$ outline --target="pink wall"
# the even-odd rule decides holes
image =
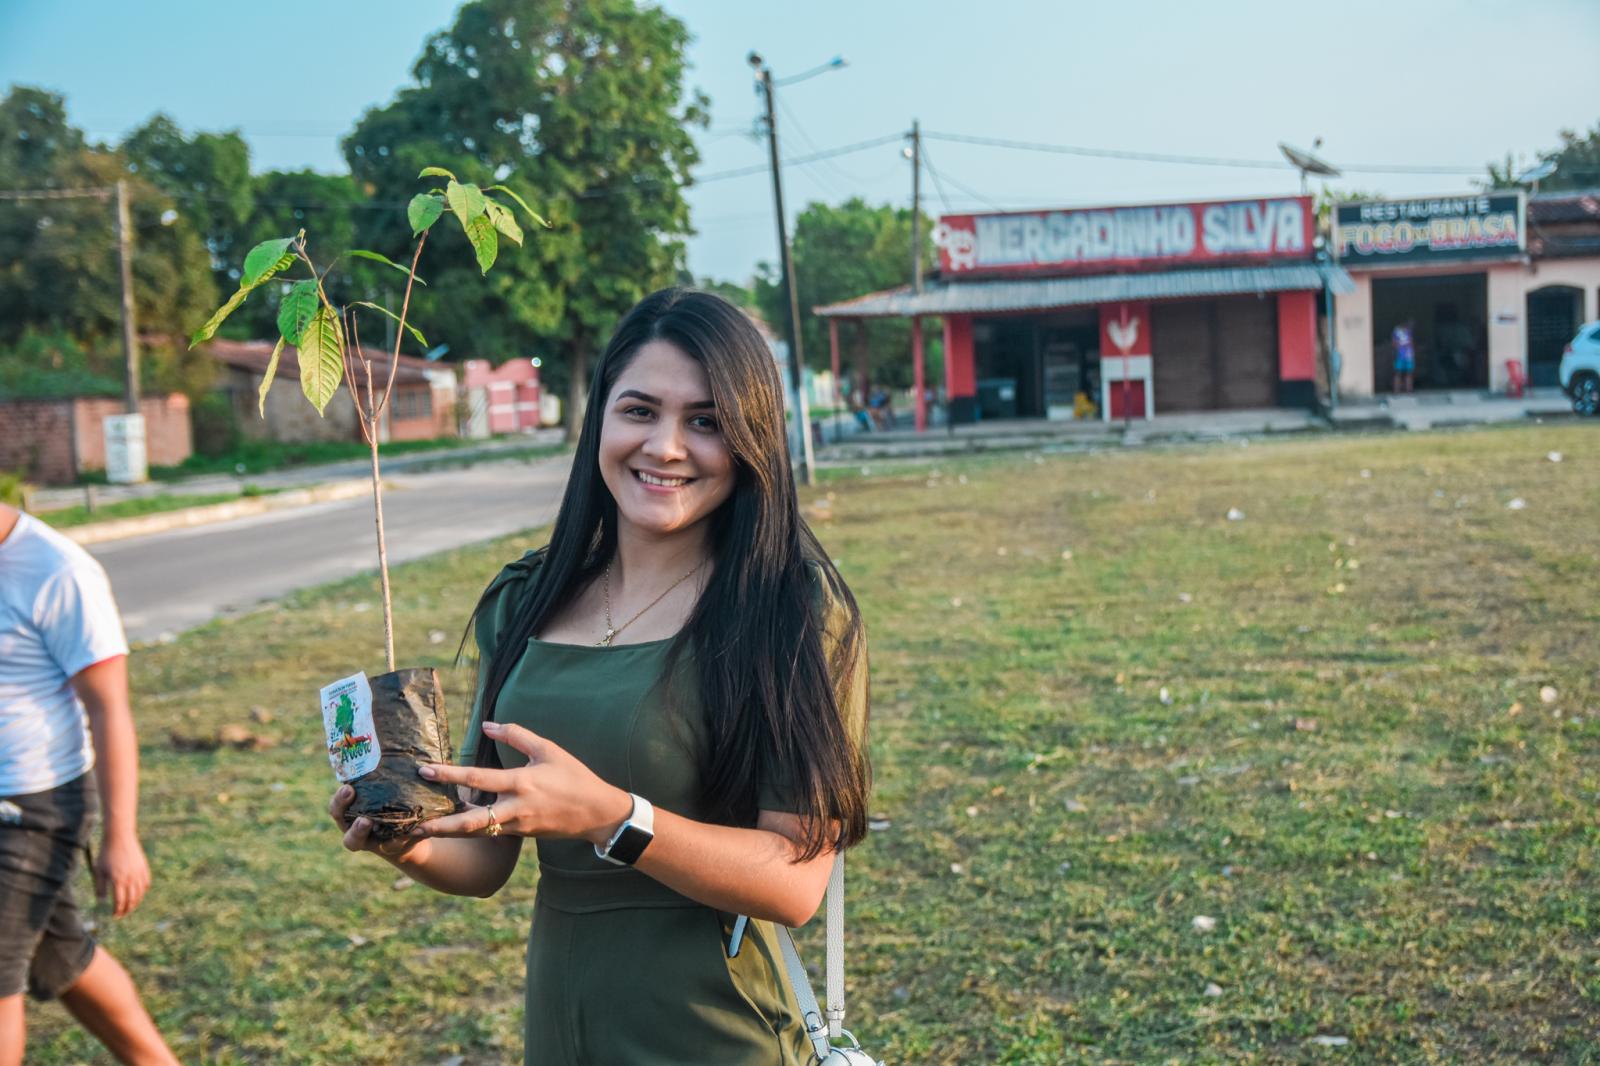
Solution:
[[[1308,290],[1278,293],[1279,381],[1310,381],[1316,378],[1317,337],[1317,293]]]
[[[541,389],[539,371],[527,358],[516,358],[494,368],[485,360],[469,360],[464,363],[464,388],[468,390],[484,389],[487,395],[489,431],[496,434],[536,429],[540,426],[540,407]]]

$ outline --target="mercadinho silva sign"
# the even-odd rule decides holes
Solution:
[[[1336,208],[1333,245],[1336,258],[1349,267],[1425,261],[1445,261],[1520,254],[1526,245],[1524,193],[1516,191],[1339,204]]]
[[[1308,196],[1248,200],[943,216],[936,232],[942,271],[947,274],[979,274],[1060,273],[1190,265],[1199,266],[1310,257],[1314,213]]]

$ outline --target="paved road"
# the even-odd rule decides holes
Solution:
[[[376,569],[375,535],[370,498],[362,497],[260,515],[231,522],[104,543],[90,548],[109,574],[131,641],[147,641],[173,634],[295,590]],[[489,463],[463,469],[386,477],[385,520],[391,564],[536,526],[553,520],[566,479],[570,459],[563,457],[533,462]]]

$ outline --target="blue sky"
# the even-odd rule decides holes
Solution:
[[[705,175],[765,162],[764,145],[746,134],[758,109],[744,55],[760,50],[780,75],[804,71],[842,52],[850,65],[781,91],[780,136],[785,155],[799,155],[903,131],[918,117],[925,131],[1114,149],[1273,161],[1279,139],[1306,146],[1320,134],[1325,157],[1336,163],[1478,167],[1510,150],[1526,157],[1555,144],[1561,127],[1588,129],[1600,121],[1600,6],[1592,0],[1343,2],[1083,3],[1043,0],[776,3],[769,0],[672,0],[664,4],[694,32],[691,82],[712,97],[712,129],[701,137]],[[72,119],[98,139],[115,139],[160,109],[189,129],[240,128],[251,143],[255,167],[343,169],[337,142],[364,109],[383,103],[404,83],[425,36],[449,23],[457,0],[280,0],[270,5],[168,0],[147,4],[93,0],[0,0],[0,83],[38,84],[66,94]],[[1079,205],[1297,192],[1295,172],[1083,158],[929,140],[928,151],[951,209]],[[690,243],[690,267],[699,275],[742,279],[776,251],[768,180],[756,175],[707,183],[689,193],[699,235]],[[791,215],[807,202],[859,195],[876,202],[909,203],[910,169],[894,144],[785,170]],[[1349,174],[1334,186],[1395,195],[1466,190],[1470,174]],[[924,174],[924,197],[933,214],[944,209],[938,185]]]

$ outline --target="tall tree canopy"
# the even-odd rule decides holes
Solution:
[[[1539,182],[1540,191],[1551,191],[1600,187],[1600,121],[1585,134],[1567,129],[1559,131],[1560,147],[1539,154],[1539,161],[1553,161],[1557,164],[1555,173]],[[1516,176],[1527,167],[1518,164],[1509,153],[1502,163],[1489,163],[1487,185],[1492,188],[1514,187]]]
[[[827,322],[810,313],[815,307],[906,284],[911,280],[911,209],[870,205],[858,197],[838,206],[812,202],[798,215],[791,240],[802,329],[802,344],[807,364],[818,369],[828,367],[830,356]],[[910,323],[902,318],[840,324],[841,352],[857,390],[864,390],[870,381],[903,387],[912,381]],[[787,313],[778,268],[764,263],[755,284],[757,305],[776,334],[782,335]],[[923,267],[929,272],[936,263],[932,222],[923,216]]]
[[[230,291],[237,283],[228,274],[249,247],[241,242],[240,231],[252,213],[252,188],[249,148],[238,132],[198,132],[189,138],[171,118],[159,112],[127,136],[120,147],[130,169],[173,198],[184,216],[205,239],[219,291]]]
[[[430,38],[414,68],[415,85],[401,90],[390,104],[367,113],[343,144],[352,172],[377,202],[392,204],[395,213],[365,212],[360,220],[360,243],[397,259],[409,258],[403,204],[418,190],[417,173],[426,164],[445,166],[465,181],[509,185],[550,221],[551,227],[530,235],[524,250],[485,279],[464,249],[447,245],[465,238],[446,230],[423,255],[421,272],[430,286],[417,298],[420,324],[459,355],[502,360],[540,353],[552,387],[571,384],[569,427],[578,425],[590,358],[622,313],[647,292],[673,281],[691,227],[682,188],[698,155],[688,127],[706,122],[706,100],[684,87],[687,29],[676,17],[630,0],[474,0],[461,8],[452,27]]]
[[[123,152],[87,143],[82,131],[70,124],[62,96],[30,87],[14,87],[0,103],[0,191],[107,189],[123,178],[128,182],[135,253],[133,268],[135,307],[141,332],[180,336],[215,303],[216,290],[201,234],[179,203],[132,167]],[[114,353],[120,326],[120,289],[114,205],[108,198],[0,200],[0,346],[14,346],[26,333],[68,336],[90,353]],[[175,346],[151,352],[146,376],[155,386],[198,391],[207,379],[209,367],[202,356],[188,356]]]

